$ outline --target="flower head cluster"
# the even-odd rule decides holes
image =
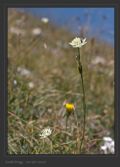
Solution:
[[[35,28],[32,30],[32,34],[35,36],[37,36],[41,35],[42,31],[40,28]]]
[[[39,135],[42,139],[45,138],[46,138],[51,135],[52,131],[50,128],[46,128],[42,130],[40,135]]]
[[[82,39],[82,38],[77,37],[73,39],[69,44],[74,48],[80,48],[87,43],[86,40],[86,38]]]
[[[100,149],[101,149],[101,152],[102,150],[104,154],[114,154],[114,148],[115,150],[114,145],[114,140],[112,138],[108,137],[104,137],[103,139],[104,143],[104,145],[102,145]]]

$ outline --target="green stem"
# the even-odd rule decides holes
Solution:
[[[68,118],[68,116],[66,116],[66,130],[67,130]]]
[[[83,104],[84,114],[83,127],[83,133],[81,141],[80,150],[81,151],[83,141],[84,141],[85,132],[86,120],[86,107],[85,96],[85,92],[83,78],[83,74],[81,73],[82,86],[83,90]]]
[[[83,78],[83,74],[82,65],[80,61],[80,49],[78,48],[79,53],[78,56],[78,68],[81,78],[82,84],[83,98],[83,107],[84,113],[83,126],[83,132],[80,146],[80,151],[81,153],[82,146],[84,139],[85,134],[86,120],[86,107],[85,94],[84,82]]]
[[[53,150],[53,145],[52,140],[49,136],[48,138],[50,142],[50,151],[52,154]]]
[[[69,115],[70,117],[69,113],[66,113],[66,131],[67,129],[68,123]]]

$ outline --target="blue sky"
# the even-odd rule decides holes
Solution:
[[[30,13],[38,17],[48,17],[51,21],[52,22],[57,25],[60,26],[68,28],[70,31],[77,35],[79,34],[80,28],[80,27],[85,26],[89,26],[90,28],[89,33],[88,35],[92,36],[96,36],[96,35],[100,38],[107,41],[108,42],[113,44],[114,42],[114,8],[24,8],[21,10],[23,10]]]

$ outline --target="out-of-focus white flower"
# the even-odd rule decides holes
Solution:
[[[15,80],[14,79],[13,83],[16,87],[17,84],[17,81]]]
[[[106,62],[107,61],[103,58],[99,56],[96,57],[96,58],[92,60],[91,64],[94,65],[100,64],[104,65]]]
[[[106,145],[102,145],[104,146],[101,146],[100,150],[101,148],[101,152],[102,150],[104,154],[107,154],[108,150],[107,152],[107,148]]]
[[[33,82],[29,82],[28,85],[30,89],[34,88],[34,83]]]
[[[100,149],[104,154],[114,154],[115,150],[115,148],[114,144],[115,146],[114,141],[112,138],[108,137],[104,137],[103,139],[104,143],[105,144],[101,146]]]
[[[48,47],[46,43],[43,44],[43,45],[46,50]]]
[[[69,44],[74,48],[79,48],[86,44],[87,42],[86,43],[86,38],[82,39],[82,38],[77,37],[73,39]]]
[[[42,32],[43,31],[39,28],[35,28],[32,30],[32,34],[36,36],[39,36]]]
[[[31,74],[32,73],[28,70],[24,68],[18,67],[17,69],[17,73],[18,71],[22,77],[23,76],[29,77]]]
[[[113,69],[108,72],[109,77],[113,77],[114,76],[114,72]]]
[[[52,131],[50,128],[46,128],[42,130],[40,135],[39,135],[42,139],[47,137],[51,135]]]
[[[14,34],[19,36],[20,35],[24,36],[25,35],[25,31],[20,29],[16,27],[11,27],[10,30],[10,32]]]
[[[46,24],[47,23],[49,22],[49,19],[45,17],[41,18],[41,21]]]

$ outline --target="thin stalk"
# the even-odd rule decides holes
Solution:
[[[53,145],[52,140],[49,136],[48,138],[50,142],[50,152],[52,155],[53,149]]]
[[[86,120],[86,107],[85,94],[84,82],[83,78],[83,74],[82,65],[80,59],[80,50],[78,47],[78,55],[77,59],[78,63],[78,68],[81,78],[82,84],[83,98],[83,109],[84,113],[83,124],[83,132],[80,146],[80,151],[81,153],[82,146],[84,139],[85,134]]]
[[[83,126],[83,133],[81,141],[80,150],[81,151],[83,141],[84,141],[85,132],[86,122],[86,107],[85,96],[85,92],[83,78],[83,74],[81,73],[82,86],[83,90],[83,105],[84,113]]]
[[[66,116],[66,129],[67,131],[68,120],[68,116]]]

